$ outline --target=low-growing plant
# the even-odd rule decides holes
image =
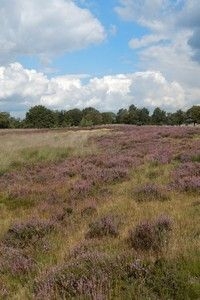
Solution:
[[[30,244],[34,244],[55,229],[55,225],[56,224],[51,221],[33,219],[27,222],[17,223],[12,226],[8,230],[3,239],[3,243],[9,246],[19,247],[23,248]]]
[[[93,185],[91,181],[89,180],[77,180],[71,188],[70,191],[70,196],[73,198],[82,198],[86,196],[92,191]]]
[[[104,236],[109,236],[114,237],[118,236],[119,232],[118,229],[119,225],[119,221],[117,218],[110,215],[103,217],[89,224],[89,230],[86,235],[86,238],[100,238]]]
[[[149,183],[142,186],[136,187],[134,191],[133,196],[138,202],[153,201],[153,200],[166,201],[170,199],[170,198],[165,189],[164,188],[157,185],[155,184]]]
[[[128,240],[131,246],[132,247],[136,250],[147,251],[151,250],[156,251],[161,251],[162,249],[168,241],[169,233],[172,229],[172,223],[171,219],[167,216],[159,216],[154,222],[150,221],[144,221],[139,224],[132,230],[130,230]]]
[[[22,275],[34,269],[35,265],[35,264],[34,260],[26,255],[21,249],[17,249],[10,247],[2,246],[0,249],[0,269],[2,273],[7,272],[13,275]]]
[[[147,275],[149,271],[149,270],[148,266],[144,264],[144,262],[139,259],[134,260],[136,261],[130,263],[127,267],[127,274],[128,278],[141,279],[145,278]]]
[[[60,297],[66,299],[71,299],[74,297],[85,297],[90,299],[105,299],[105,295],[108,290],[109,283],[114,265],[110,259],[107,255],[100,252],[92,252],[80,253],[78,257],[74,260],[59,267],[54,268],[49,271],[48,274],[44,274],[39,278],[35,279],[34,289],[36,298],[43,299],[49,299],[53,298],[55,299]],[[97,297],[101,295],[100,298]]]

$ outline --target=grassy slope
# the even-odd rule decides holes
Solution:
[[[37,261],[36,270],[24,274],[11,275],[11,271],[5,270],[1,273],[0,288],[9,299],[30,299],[34,297],[32,292],[35,278],[44,278],[43,270],[49,270],[56,265],[63,266],[66,261],[70,261],[73,249],[78,247],[85,247],[87,251],[99,251],[107,254],[115,263],[116,257],[125,255],[124,266],[139,259],[142,264],[148,264],[148,275],[128,276],[126,272],[119,277],[120,272],[113,270],[111,284],[107,298],[114,299],[197,299],[200,291],[199,280],[200,271],[199,242],[199,197],[197,192],[187,193],[175,190],[167,192],[171,200],[163,201],[158,200],[138,202],[133,190],[138,186],[151,182],[161,185],[167,185],[171,178],[171,172],[178,163],[173,159],[170,163],[164,165],[146,162],[129,170],[129,177],[122,181],[108,184],[104,183],[97,187],[88,195],[71,203],[66,195],[71,185],[79,175],[79,173],[66,181],[66,189],[57,182],[53,184],[59,201],[54,201],[50,204],[45,198],[53,195],[49,185],[42,195],[22,196],[15,198],[8,196],[6,188],[2,185],[0,220],[0,235],[3,240],[6,233],[13,223],[33,218],[31,217],[50,219],[56,215],[61,207],[73,209],[63,221],[57,222],[58,228],[48,236],[49,251],[42,251],[36,247],[29,247],[25,252]],[[0,136],[1,142],[1,172],[7,172],[17,167],[30,164],[44,163],[50,161],[60,161],[72,156],[86,157],[99,151],[95,145],[95,140],[87,140],[91,136],[98,136],[105,135],[105,131],[62,133],[51,132],[45,133],[35,133],[31,135],[10,135]],[[169,215],[173,222],[173,229],[170,235],[169,245],[159,255],[149,251],[138,251],[131,249],[127,241],[129,230],[133,228],[142,220],[153,220],[162,214]],[[105,237],[89,240],[84,238],[90,223],[108,214],[116,216],[120,219],[119,234],[116,238]],[[83,209],[94,205],[95,209],[94,214],[82,215]],[[173,139],[173,143],[179,143],[180,139]],[[194,138],[198,140],[199,133],[195,133]],[[92,298],[97,298],[95,293]],[[111,132],[107,132],[108,137]]]

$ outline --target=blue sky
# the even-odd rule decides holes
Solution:
[[[200,0],[98,0],[51,0],[35,1],[17,0],[0,0],[0,111],[8,111],[15,116],[23,116],[30,107],[39,104],[44,105],[52,109],[68,109],[76,107],[81,108],[89,106],[93,106],[102,111],[112,110],[116,112],[120,108],[134,104],[140,107],[147,107],[151,110],[159,106],[171,112],[181,108],[186,109],[192,105],[200,105]]]
[[[107,36],[101,44],[89,46],[85,49],[78,50],[70,53],[64,53],[55,57],[50,65],[54,73],[61,75],[68,73],[76,73],[80,74],[83,73],[90,74],[94,76],[102,76],[106,74],[127,73],[132,72],[137,70],[137,63],[138,61],[137,52],[128,47],[128,42],[133,36],[140,37],[149,31],[145,28],[136,24],[133,25],[131,22],[125,22],[121,20],[114,10],[117,1],[109,0],[104,6],[103,1],[84,1],[84,5],[82,1],[77,1],[82,8],[89,8],[93,15],[97,17],[107,32]],[[19,61],[24,67],[42,69],[43,65],[37,59],[28,57],[19,57]]]

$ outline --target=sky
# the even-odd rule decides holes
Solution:
[[[68,110],[74,108],[94,107],[101,111],[111,111],[116,112],[121,108],[128,108],[132,103],[140,108],[147,107],[151,112],[158,106],[170,112],[180,109],[186,110],[193,105],[200,105],[200,0],[70,0],[0,0],[0,111],[6,111],[17,117],[23,117],[30,108],[35,105],[42,105],[55,110]]]

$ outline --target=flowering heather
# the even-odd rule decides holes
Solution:
[[[88,195],[92,190],[93,186],[92,181],[86,180],[77,180],[73,185],[70,190],[70,196],[74,197],[75,198],[80,197],[84,197]]]
[[[150,251],[148,250],[161,251],[168,239],[168,233],[172,228],[172,222],[170,218],[166,216],[161,216],[153,222],[148,221],[144,221],[137,225],[133,231],[132,229],[129,233],[129,243],[135,250]]]
[[[60,160],[36,161],[29,165],[11,165],[10,169],[0,175],[1,234],[0,249],[0,298],[5,299],[21,298],[46,299],[138,299],[199,299],[196,269],[188,266],[198,265],[198,251],[197,238],[199,237],[198,222],[199,196],[198,198],[200,171],[199,157],[200,149],[199,128],[166,126],[121,126],[115,125],[106,131],[102,130],[101,136],[94,134],[87,142],[87,151],[83,153],[81,148]],[[152,216],[157,212],[168,211],[173,207],[173,216],[177,221],[178,229],[173,232],[174,247],[171,247],[169,255],[164,251],[168,249],[173,223],[168,216],[162,215],[152,220],[145,220],[131,227],[125,247],[123,243],[127,227],[135,218],[147,215]],[[156,182],[168,182],[168,173],[171,188],[175,189],[176,193]],[[133,200],[140,202],[152,201],[151,205],[136,204]],[[23,221],[26,216],[35,216],[31,220]],[[184,195],[181,191],[196,191]],[[12,137],[19,143],[18,135]],[[59,147],[55,139],[52,144]],[[65,138],[61,134],[60,143]],[[122,218],[124,226],[120,227]],[[164,200],[172,199],[170,203]],[[7,228],[11,221],[11,227]],[[180,252],[184,247],[184,253]]]
[[[170,199],[163,187],[161,187],[157,185],[149,183],[142,186],[135,188],[133,195],[134,199],[135,197],[138,202],[150,201],[154,200],[165,201]]]
[[[1,246],[0,249],[0,266],[1,272],[8,272],[13,275],[22,275],[33,270],[34,270],[35,264],[35,263],[32,258],[31,258],[24,254],[22,250],[20,249],[16,249],[11,247]]]
[[[173,133],[184,135],[193,136],[197,131],[190,128],[162,127],[157,127],[117,126],[112,130],[112,135],[91,138],[99,146],[101,153],[89,155],[85,157],[69,157],[62,161],[44,163],[40,163],[4,174],[0,179],[0,186],[1,190],[9,191],[11,197],[16,198],[28,198],[32,195],[36,195],[46,197],[51,193],[55,192],[55,190],[67,185],[71,186],[71,179],[77,176],[81,180],[91,181],[95,185],[100,185],[104,183],[110,183],[128,179],[128,175],[130,170],[137,167],[146,161],[150,161],[162,163],[169,163],[181,151],[188,151],[189,144],[185,142],[179,145],[172,142],[171,135]],[[198,141],[190,139],[191,149],[194,150],[193,156],[200,147]],[[77,182],[77,191],[79,188]],[[182,137],[178,140],[182,141]]]
[[[34,219],[27,222],[19,223],[14,224],[10,229],[9,228],[3,239],[4,244],[5,244],[9,246],[15,246],[23,248],[30,244],[34,244],[43,237],[51,232],[55,229],[55,224],[50,221],[45,221]]]
[[[136,260],[127,266],[127,271],[128,277],[132,277],[136,279],[140,279],[145,278],[149,271],[148,269],[140,259],[136,259]]]
[[[111,215],[100,218],[100,219],[93,222],[89,225],[89,230],[86,235],[86,238],[100,238],[104,236],[111,236],[115,237],[118,236],[119,232],[118,233],[119,222],[117,219],[112,216],[109,216]]]
[[[182,191],[186,191],[196,192],[200,191],[200,164],[197,162],[186,162],[188,163],[183,163],[178,166],[172,173],[172,176],[173,180],[170,185],[171,188],[174,189]]]
[[[112,264],[109,259],[109,256],[99,252],[94,251],[80,254],[76,259],[59,267],[54,268],[46,274],[42,274],[41,278],[36,279],[34,288],[35,292],[36,299],[54,299],[54,297],[68,298],[84,296],[89,297],[92,299],[98,299],[97,295],[104,295],[103,299],[106,299],[104,294],[107,292],[109,280],[114,266]]]
[[[200,190],[200,176],[196,177],[194,176],[190,177],[189,176],[178,179],[175,179],[173,183],[170,185],[173,189],[188,192],[199,192]]]
[[[200,164],[196,162],[187,162],[179,165],[173,172],[173,176],[179,178],[181,178],[189,176],[196,176],[196,177],[200,176]]]

